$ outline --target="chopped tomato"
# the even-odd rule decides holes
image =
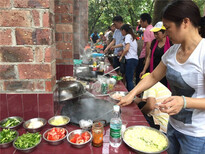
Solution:
[[[75,143],[76,143],[76,139],[78,139],[74,137],[70,139],[70,142]]]
[[[70,139],[70,142],[74,143],[81,144],[89,140],[90,138],[90,134],[88,132],[84,132],[81,134],[76,134],[73,136],[74,137]]]
[[[87,132],[83,132],[81,135],[83,138],[85,142],[89,140],[90,136],[90,134],[86,131]]]
[[[81,144],[84,143],[84,139],[80,136],[79,136],[76,141],[77,144]]]
[[[51,129],[47,134],[47,139],[50,140],[58,140],[64,137],[65,137],[66,133],[64,128],[57,128],[55,127]]]

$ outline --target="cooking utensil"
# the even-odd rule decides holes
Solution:
[[[72,146],[76,148],[83,148],[84,147],[91,142],[92,138],[92,134],[88,131],[86,132],[88,132],[90,136],[89,140],[84,143],[81,144],[73,143],[70,141],[74,136],[76,134],[81,134],[86,131],[79,129],[76,130],[74,130],[70,132],[67,136],[67,140],[71,145]]]
[[[75,81],[60,81],[57,83],[58,87],[59,99],[60,103],[62,101],[64,101],[76,98],[82,95],[86,92],[83,85],[79,82]]]
[[[62,105],[61,115],[65,115],[69,117],[70,117],[71,121],[70,122],[74,124],[79,125],[79,121],[82,119],[88,120],[89,119],[93,121],[97,118],[102,117],[101,119],[104,120],[106,120],[106,124],[109,124],[110,120],[112,116],[112,113],[108,113],[105,115],[103,114],[105,113],[113,109],[113,106],[114,104],[106,100],[96,99],[92,97],[88,97],[90,98],[78,98],[71,100],[65,101]]]
[[[118,97],[116,96],[122,97],[126,96],[128,93],[129,92],[121,91],[116,91],[109,93],[110,98],[116,102],[119,102],[120,99],[114,98],[114,96]]]
[[[40,132],[45,125],[46,125],[47,121],[43,118],[31,118],[33,119],[28,120],[25,122],[24,122],[23,126],[27,131],[32,133],[39,132]],[[42,122],[42,126],[35,128],[29,128],[27,127],[31,124],[29,123],[35,123],[36,122]]]
[[[124,132],[122,136],[123,138],[123,140],[127,145],[129,147],[138,153],[153,154],[157,153],[161,153],[169,148],[169,141],[166,135],[159,131],[159,130],[146,126],[142,126],[138,125],[139,126],[132,126],[127,128]],[[137,149],[138,148],[131,146],[134,144],[134,145],[138,145],[142,147],[143,146],[136,142],[136,143],[131,142],[130,140],[127,140],[131,138],[131,137],[135,137],[136,139],[143,138],[142,140],[146,140],[147,145],[150,146],[150,144],[158,144],[158,143],[162,144],[162,141],[158,139],[160,138],[158,137],[162,137],[163,141],[167,142],[165,144],[166,146],[162,149],[158,151],[145,151],[150,148],[147,148],[143,150]],[[132,134],[131,136],[127,136],[127,132],[130,131],[134,130],[134,128],[136,132],[131,132]],[[151,140],[150,138],[150,142],[148,136],[154,136],[154,140]],[[145,129],[145,134],[142,134],[142,130]],[[141,137],[137,135],[142,135],[142,137]],[[157,136],[155,135],[158,134]],[[133,139],[132,140],[133,142]]]
[[[24,121],[22,117],[16,116],[11,116],[13,117],[9,117],[4,119],[0,121],[0,126],[1,128],[5,128],[16,129],[16,130],[21,127],[21,126]],[[14,126],[9,126],[11,125],[10,123],[7,127],[1,126],[9,119],[16,119],[20,121],[19,124],[18,124]]]
[[[15,143],[16,139],[13,143],[13,147],[19,151],[25,153],[29,153],[35,150],[40,143],[41,143],[42,137],[40,137],[39,143],[38,143],[32,147],[24,149],[17,148],[15,145]]]
[[[111,73],[112,72],[120,68],[120,66],[119,66],[114,69],[108,72],[103,75],[104,76]]]
[[[55,116],[49,119],[48,121],[49,125],[56,127],[57,126],[61,126],[61,127],[66,125],[70,122],[70,118],[66,116],[60,115],[56,116]],[[57,125],[52,124],[52,123],[54,120],[58,120],[60,118],[66,121],[67,122]]]
[[[10,130],[16,132],[16,137],[15,136],[14,139],[9,142],[0,144],[0,149],[3,148],[9,148],[7,147],[11,146],[13,141],[17,139],[16,138],[17,138],[19,134],[18,131],[14,130]]]
[[[54,128],[51,128],[44,132],[43,137],[43,138],[48,144],[53,145],[57,145],[61,144],[68,134],[68,132],[65,128],[61,127],[57,127],[55,128],[65,129],[65,131],[66,133],[64,137],[58,140],[53,141],[55,140],[48,140],[47,138],[48,132],[52,129]]]

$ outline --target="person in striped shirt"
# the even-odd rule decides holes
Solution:
[[[161,112],[157,107],[157,105],[161,103],[167,98],[171,96],[171,91],[165,86],[162,83],[158,82],[156,84],[147,90],[143,92],[143,95],[141,99],[137,98],[134,102],[139,103],[139,107],[141,108],[141,110],[145,117],[148,122],[149,122],[150,126],[160,130],[161,131],[165,133],[167,132],[167,127],[168,123],[169,115],[166,113]],[[142,79],[151,73],[146,73],[140,78]],[[143,105],[141,104],[138,102],[145,102]]]

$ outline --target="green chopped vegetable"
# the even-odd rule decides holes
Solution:
[[[27,132],[29,133],[23,134],[23,135],[18,137],[16,141],[14,143],[16,147],[22,149],[26,149],[32,147],[36,145],[40,142],[41,134],[38,133],[40,132],[35,133],[31,133]]]
[[[17,132],[9,129],[2,129],[4,130],[0,131],[0,144],[7,143],[13,140],[15,140],[13,139],[17,136]]]
[[[9,118],[1,125],[4,127],[12,127],[18,125],[21,121],[17,118]]]

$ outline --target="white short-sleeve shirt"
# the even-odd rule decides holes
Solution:
[[[185,63],[179,63],[176,58],[176,55],[181,45],[179,44],[173,45],[162,57],[162,61],[167,67],[166,77],[170,85],[171,90],[173,95],[177,96],[181,96],[183,95],[188,97],[197,98],[205,98],[205,39],[202,39]],[[177,130],[187,135],[199,137],[205,137],[205,110],[193,109],[182,109],[178,114],[170,117],[170,124]]]

